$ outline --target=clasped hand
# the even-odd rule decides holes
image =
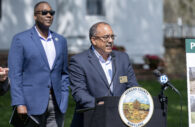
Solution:
[[[0,82],[2,82],[6,80],[8,76],[8,73],[9,69],[8,68],[4,68],[0,67]]]

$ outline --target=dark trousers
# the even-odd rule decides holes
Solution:
[[[55,97],[51,94],[50,93],[49,101],[47,109],[45,113],[41,115],[33,115],[34,118],[38,120],[36,121],[39,121],[40,125],[39,127],[64,127],[64,114],[61,113],[56,102]],[[30,123],[25,127],[33,127],[31,123]]]

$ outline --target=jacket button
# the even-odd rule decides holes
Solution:
[[[50,85],[48,85],[48,88],[50,88]]]

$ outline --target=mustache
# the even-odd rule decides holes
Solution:
[[[106,45],[106,47],[112,47],[113,45],[113,43],[111,42],[107,42]]]

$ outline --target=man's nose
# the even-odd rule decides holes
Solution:
[[[110,35],[109,38],[108,42],[109,40],[109,42],[113,42],[114,40]]]

